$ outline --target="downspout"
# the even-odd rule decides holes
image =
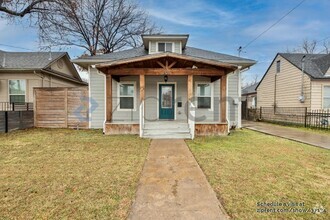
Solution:
[[[301,84],[301,93],[299,99],[300,102],[303,103],[305,102],[304,91],[303,87],[304,81],[304,75],[305,63],[305,59],[306,55],[305,54],[302,58],[301,63],[302,61],[302,69]]]

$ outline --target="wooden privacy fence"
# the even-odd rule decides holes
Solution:
[[[34,115],[35,127],[52,128],[88,128],[88,109],[89,105],[88,100],[88,91],[87,87],[77,87],[75,88],[34,88]]]
[[[4,132],[6,133],[15,130],[21,129],[32,128],[34,125],[34,116],[33,111],[0,111],[0,132]]]

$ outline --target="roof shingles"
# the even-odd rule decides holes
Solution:
[[[54,52],[48,53],[50,52],[8,52],[0,51],[0,68],[5,69],[41,69],[46,67],[55,60],[65,55],[67,53],[63,52]]]

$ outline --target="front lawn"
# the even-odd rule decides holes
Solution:
[[[82,130],[78,131],[62,129],[33,129],[29,130],[13,132],[9,134],[0,134],[0,219],[125,219],[128,214],[132,199],[134,198],[137,185],[147,153],[149,144],[148,140],[141,139],[136,136],[104,136],[100,130]]]
[[[190,148],[229,215],[235,219],[259,219],[263,218],[272,219],[295,219],[299,218],[308,219],[330,219],[330,151],[275,137],[247,130],[235,132],[229,136],[225,137],[204,137],[197,138],[193,141],[187,141]],[[318,214],[302,213],[296,213],[313,208],[317,211],[322,211],[324,207],[327,212]],[[265,211],[272,212],[273,208],[282,213],[258,213],[257,211]],[[284,205],[278,203],[284,203],[293,209],[286,213]],[[270,203],[266,205],[261,203]]]

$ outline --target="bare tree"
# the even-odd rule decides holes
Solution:
[[[0,12],[2,12],[2,15],[12,16],[23,17],[29,14],[44,12],[48,9],[49,4],[54,2],[56,0],[0,0]]]
[[[323,47],[326,54],[330,54],[330,41],[324,41],[323,43]]]
[[[52,13],[43,13],[39,22],[40,30],[40,36],[43,42],[56,46],[74,46],[86,49],[92,56],[101,50],[101,53],[110,53],[124,48],[130,46],[136,47],[141,45],[140,36],[142,34],[153,33],[161,31],[150,21],[148,14],[137,5],[127,0],[62,0],[62,4],[57,4],[52,9]]]
[[[304,53],[311,54],[313,54],[315,51],[317,45],[317,41],[315,40],[311,40],[311,41],[307,39],[305,39],[305,41],[304,39],[301,47]]]

